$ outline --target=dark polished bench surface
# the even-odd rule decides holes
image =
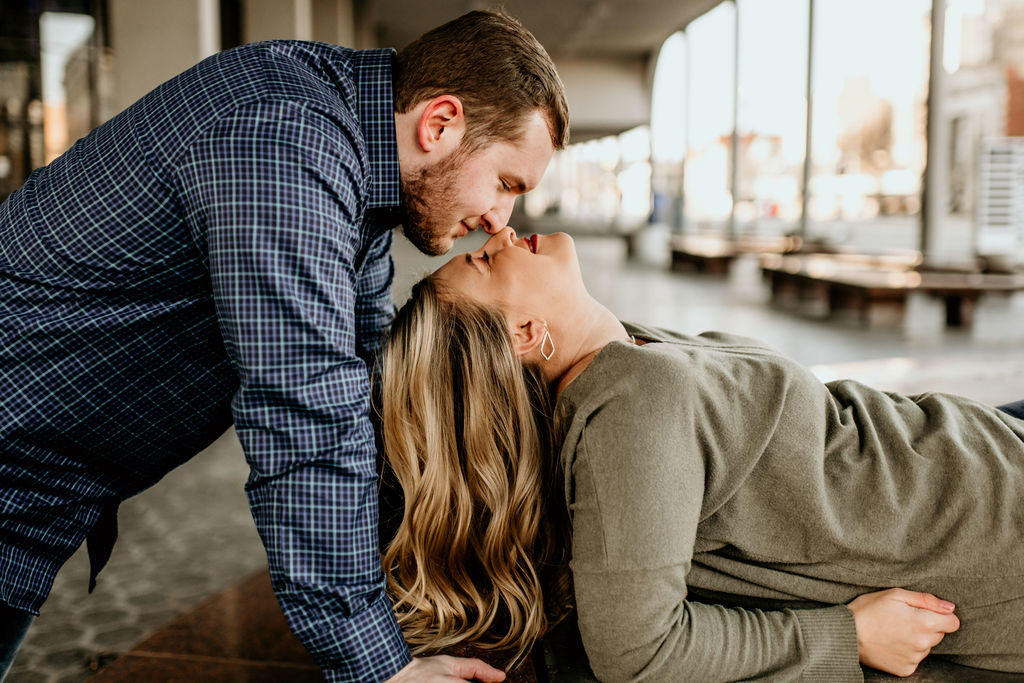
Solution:
[[[289,630],[272,591],[268,574],[261,572],[199,604],[196,608],[174,620],[104,667],[89,680],[93,683],[163,683],[167,681],[253,683],[312,683],[324,680],[320,670]],[[535,653],[505,679],[510,683],[589,683],[596,680],[590,673],[574,622],[567,620],[545,639]],[[865,669],[865,681],[874,682],[905,680],[923,683],[958,682],[999,683],[1024,680],[1024,676],[994,673],[962,667],[935,659],[927,659],[914,676],[902,679]],[[479,652],[467,647],[445,651],[456,656],[478,656],[500,667],[508,655]]]
[[[192,610],[175,619],[116,659],[108,663],[88,680],[92,683],[165,683],[169,681],[187,681],[191,683],[311,683],[324,681],[320,670],[301,644],[292,634],[273,594],[268,573],[264,570],[202,602]],[[528,659],[505,678],[510,683],[538,683],[533,660]],[[507,660],[507,656],[480,653],[468,647],[450,649],[444,653],[459,656],[478,656],[497,664]]]

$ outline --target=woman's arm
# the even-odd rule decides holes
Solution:
[[[581,635],[592,667],[601,680],[613,681],[637,679],[723,681],[743,679],[863,680],[859,662],[898,675],[909,675],[940,640],[960,626],[952,605],[928,594],[896,589],[864,594],[846,606],[804,610],[752,610],[688,601],[687,579],[703,500],[705,473],[701,458],[673,424],[659,429],[637,429],[628,411],[605,409],[595,415],[584,430],[571,465],[573,528],[573,572]]]
[[[726,681],[748,679],[862,681],[853,613],[843,605],[823,609],[766,611],[731,608],[688,601],[686,583],[702,501],[704,472],[699,459],[659,453],[664,434],[634,434],[635,449],[617,454],[615,463],[606,453],[591,457],[597,449],[621,442],[625,427],[604,410],[589,423],[577,447],[571,474],[575,495],[573,503],[573,576],[581,635],[593,671],[601,681],[660,680]]]

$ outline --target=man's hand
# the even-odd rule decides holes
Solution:
[[[960,621],[953,613],[955,606],[932,595],[896,588],[862,595],[848,604],[855,617],[860,662],[873,668],[904,677],[914,673],[918,665],[946,635],[959,629]]]
[[[477,680],[486,683],[498,683],[505,679],[505,672],[492,667],[479,659],[459,658],[443,655],[414,659],[386,683],[456,683]]]

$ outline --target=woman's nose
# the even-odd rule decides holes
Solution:
[[[513,228],[506,226],[492,235],[484,244],[479,251],[486,251],[489,253],[493,253],[506,247],[511,245],[516,239],[516,234]]]

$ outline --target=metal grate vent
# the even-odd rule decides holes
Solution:
[[[982,140],[978,178],[977,206],[978,210],[975,240],[977,254],[1015,254],[1024,246],[1024,137],[1008,138],[990,138]]]

